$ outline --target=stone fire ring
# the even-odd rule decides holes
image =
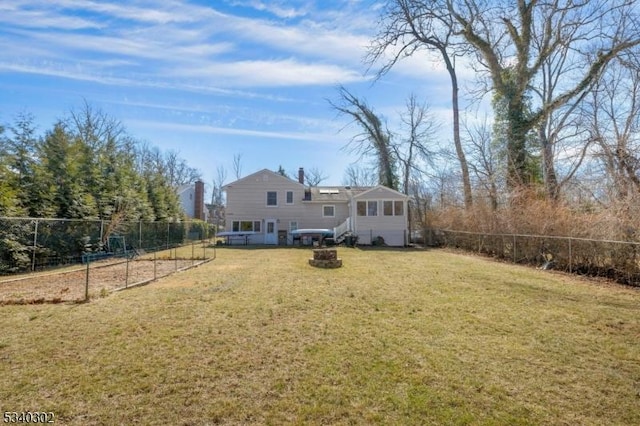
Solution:
[[[342,260],[337,258],[337,249],[313,249],[313,258],[309,259],[309,263],[311,266],[323,268],[338,268],[342,266]]]

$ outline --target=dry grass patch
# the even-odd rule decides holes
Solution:
[[[622,287],[604,287],[565,276],[439,251],[372,250],[338,249],[345,266],[328,271],[307,265],[311,250],[284,248],[264,249],[226,248],[218,250],[217,260],[150,285],[80,305],[0,307],[0,410],[54,411],[60,424],[283,424],[374,424],[640,424],[640,291]]]

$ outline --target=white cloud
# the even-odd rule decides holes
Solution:
[[[25,10],[18,8],[19,4],[0,4],[0,22],[8,25],[32,28],[55,28],[65,30],[73,30],[97,28],[101,28],[101,25],[90,20],[74,16],[68,16],[56,14],[46,10]]]
[[[237,17],[226,24],[234,26],[225,29],[236,38],[254,43],[283,52],[287,52],[331,60],[345,61],[353,64],[360,63],[369,40],[368,36],[330,28],[323,24],[316,21],[306,20],[296,25],[287,26],[274,24],[267,21]]]
[[[309,11],[308,5],[303,5],[302,7],[296,8],[289,5],[284,6],[282,1],[272,1],[266,2],[258,0],[252,0],[248,1],[234,1],[230,2],[231,5],[238,6],[249,7],[259,11],[264,11],[273,15],[279,18],[288,19],[296,18],[307,15]]]
[[[143,76],[153,80],[162,80],[165,76],[171,78],[196,77],[203,84],[213,84],[219,87],[274,87],[346,83],[363,80],[362,71],[356,69],[360,64],[367,38],[363,36],[333,29],[324,23],[307,20],[291,26],[262,20],[222,14],[211,8],[173,2],[153,3],[154,8],[144,8],[140,2],[125,6],[119,4],[89,1],[54,0],[50,3],[40,3],[41,7],[50,6],[59,9],[82,10],[133,21],[134,26],[122,27],[123,23],[115,23],[97,33],[34,31],[23,27],[14,31],[21,35],[19,43],[25,47],[41,46],[42,56],[61,64],[66,60],[77,65],[67,75],[71,78],[108,81],[122,81]],[[13,50],[13,62],[33,63],[38,60],[22,57],[17,53],[23,50],[17,45]],[[122,65],[121,73],[108,78],[100,77],[101,73],[114,73],[118,64]],[[12,62],[11,52],[3,52],[0,56],[4,63]],[[66,16],[52,16],[61,23]],[[172,14],[178,5],[182,6],[176,14]],[[82,76],[81,71],[94,74]],[[140,25],[142,21],[153,25]],[[101,59],[105,63],[101,70]]]
[[[175,22],[186,23],[194,22],[202,18],[202,9],[211,10],[210,9],[174,1],[151,2],[131,1],[124,4],[117,2],[82,0],[51,0],[40,4],[51,7],[62,8],[74,11],[90,12],[107,15],[113,18],[121,19],[148,24],[166,24]]]
[[[208,125],[190,124],[164,122],[141,120],[128,120],[131,125],[150,127],[156,130],[162,129],[173,132],[185,132],[245,136],[260,138],[276,139],[283,140],[295,140],[325,143],[335,138],[334,134],[318,133],[290,132],[278,131],[266,131],[249,129],[225,127],[220,127]]]
[[[331,64],[323,64],[303,63],[293,59],[284,60],[247,60],[232,62],[225,62],[211,63],[205,68],[176,71],[181,76],[186,76],[214,81],[223,86],[248,87],[272,87],[314,85],[330,85],[348,82],[361,81],[365,79],[359,72]]]

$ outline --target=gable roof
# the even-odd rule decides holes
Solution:
[[[354,194],[354,198],[365,196],[373,192],[378,191],[387,192],[392,194],[397,197],[401,197],[406,199],[410,198],[409,196],[400,192],[387,187],[383,185],[378,185],[374,187],[371,187],[357,194]]]
[[[274,179],[291,184],[299,185],[300,187],[304,187],[304,185],[299,183],[298,181],[281,175],[277,173],[265,168],[227,184],[222,187],[223,190],[226,190],[227,188],[240,183],[260,181],[262,180],[261,176],[267,175],[270,179]]]
[[[375,191],[382,191],[387,192],[393,196],[408,199],[410,197],[400,192],[387,187],[383,185],[379,185],[372,187],[331,186],[320,186],[308,187],[300,183],[296,180],[283,176],[281,174],[265,168],[222,186],[223,191],[233,186],[241,183],[260,182],[264,180],[265,174],[269,180],[273,179],[278,180],[283,183],[293,184],[305,189],[311,191],[311,200],[304,200],[308,202],[347,202],[352,198],[357,198],[371,193]]]

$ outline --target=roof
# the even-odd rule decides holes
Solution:
[[[266,168],[258,171],[234,181],[227,184],[222,187],[223,190],[226,190],[227,188],[239,183],[254,181],[259,180],[261,175],[267,174],[275,179],[279,179],[284,180],[284,182],[292,183],[304,188],[304,185],[299,183],[298,181],[281,175]]]
[[[387,187],[383,185],[378,185],[374,187],[365,188],[367,189],[357,194],[354,194],[354,198],[360,197],[372,192],[377,191],[382,191],[389,192],[397,196],[408,199],[410,198],[409,196],[400,192]]]
[[[296,180],[283,176],[278,173],[265,168],[223,186],[222,189],[225,190],[239,183],[258,181],[266,174],[271,178],[281,180],[291,184],[298,185],[302,188],[311,191],[311,199],[304,202],[313,203],[335,203],[348,202],[351,198],[358,197],[374,190],[381,190],[388,191],[397,196],[408,198],[406,195],[382,185],[378,185],[373,187],[332,186],[320,186],[308,187],[300,183]]]
[[[311,192],[311,199],[306,202],[321,202],[325,203],[330,202],[334,203],[337,202],[347,202],[355,195],[367,190],[369,188],[342,186],[320,186],[309,188]]]
[[[194,188],[194,185],[192,184],[187,184],[179,186],[176,190],[176,193],[179,195],[190,189]]]

